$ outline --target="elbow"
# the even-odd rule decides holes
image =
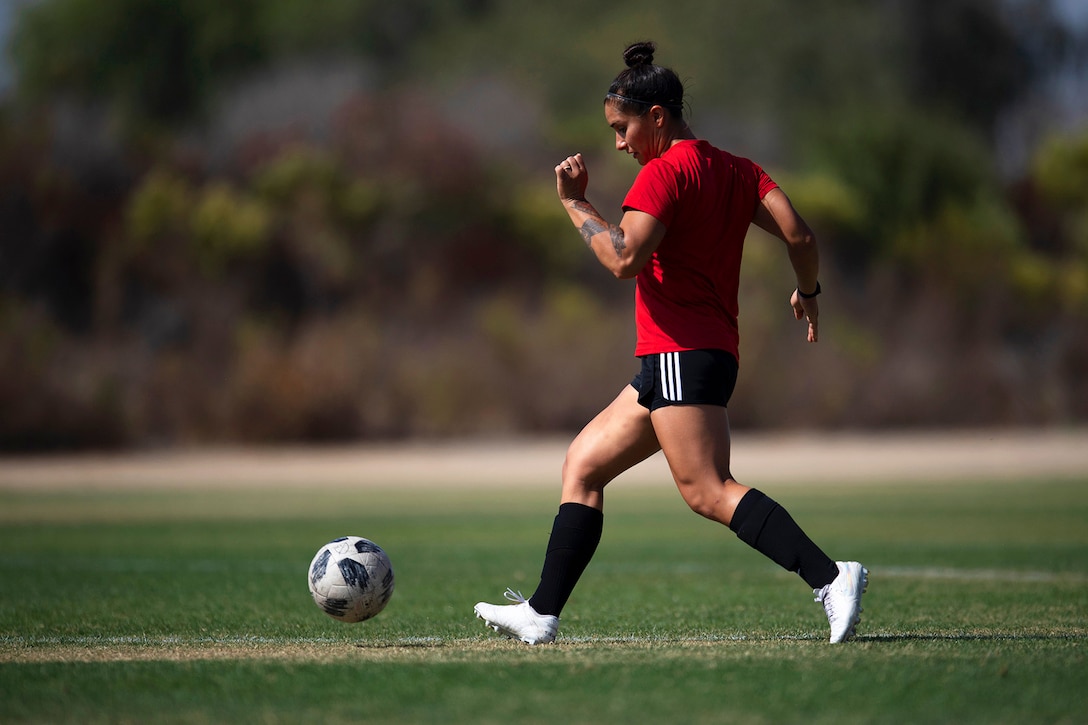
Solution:
[[[805,253],[817,250],[817,241],[813,232],[807,229],[791,235],[785,240],[790,248],[791,252]]]
[[[802,248],[816,246],[816,240],[815,235],[812,230],[806,227],[801,229],[794,230],[792,234],[789,235],[786,240],[791,246],[796,246]]]
[[[631,279],[636,277],[643,264],[637,262],[633,259],[617,258],[613,264],[609,265],[609,269],[617,280],[622,280]]]

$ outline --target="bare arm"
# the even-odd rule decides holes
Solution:
[[[600,263],[618,278],[623,279],[634,277],[647,262],[665,234],[666,229],[654,216],[634,210],[626,211],[618,225],[607,222],[599,212],[585,199],[585,191],[588,185],[588,173],[580,153],[563,160],[555,169],[558,194],[572,222]]]
[[[802,298],[799,293],[814,294],[818,287],[819,257],[815,235],[801,216],[796,212],[786,194],[779,189],[774,189],[763,198],[753,220],[756,225],[782,240],[786,245],[797,283],[791,302],[796,319],[807,319],[809,325],[808,340],[815,343],[818,338],[818,326],[819,306],[816,297]]]

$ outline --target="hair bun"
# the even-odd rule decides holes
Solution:
[[[652,41],[643,41],[632,44],[625,49],[623,56],[627,67],[632,68],[641,65],[652,65],[654,60],[654,53],[656,49],[656,44]]]

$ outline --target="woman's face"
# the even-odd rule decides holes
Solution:
[[[616,134],[616,148],[633,156],[640,165],[644,165],[661,154],[661,150],[657,148],[660,126],[660,113],[654,113],[655,107],[642,115],[630,115],[621,111],[616,103],[607,102],[605,106],[606,121]]]

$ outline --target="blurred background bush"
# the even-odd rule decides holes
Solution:
[[[650,36],[659,43],[658,62],[675,68],[688,85],[691,122],[698,135],[765,165],[817,231],[823,250],[822,342],[808,347],[787,306],[792,276],[782,245],[755,230],[749,236],[742,287],[742,371],[731,417],[738,428],[1077,425],[1088,419],[1088,7],[1076,0],[869,0],[737,2],[458,0],[260,0],[4,0],[0,13],[0,451],[20,451],[524,434],[577,430],[634,374],[630,282],[617,282],[595,264],[555,198],[553,165],[576,150],[589,158],[592,200],[612,218],[638,167],[615,150],[600,104],[628,42]]]

